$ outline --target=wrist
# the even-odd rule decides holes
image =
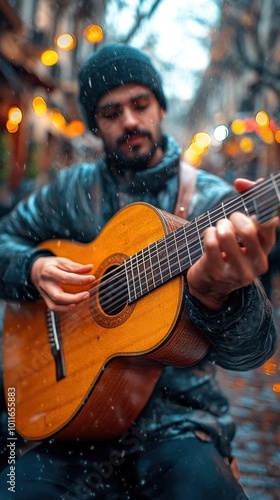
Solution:
[[[229,294],[225,294],[223,295],[219,294],[209,293],[209,291],[202,292],[198,291],[192,287],[190,286],[189,285],[188,289],[191,296],[193,297],[206,308],[213,311],[219,311],[223,309],[228,301],[228,300],[230,296]]]

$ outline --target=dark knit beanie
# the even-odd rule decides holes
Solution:
[[[135,83],[147,86],[153,92],[162,108],[166,109],[167,106],[160,76],[152,64],[148,56],[136,48],[124,44],[116,43],[111,43],[105,45],[88,59],[81,71],[79,75],[79,81],[80,87],[79,98],[86,121],[89,128],[92,132],[96,132],[95,112],[98,101],[104,93],[117,87],[123,84],[131,83]]]

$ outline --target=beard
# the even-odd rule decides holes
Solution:
[[[121,175],[128,171],[141,171],[147,169],[157,149],[162,146],[163,140],[161,135],[158,142],[155,141],[150,132],[145,130],[135,129],[134,131],[125,134],[118,139],[116,147],[113,151],[105,144],[104,145],[105,152],[108,163],[114,171]],[[146,140],[150,142],[151,146],[149,151],[141,153],[141,146],[131,147],[131,156],[124,153],[121,149],[121,145],[129,140],[134,135],[140,135],[145,136]]]

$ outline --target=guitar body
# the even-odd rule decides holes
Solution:
[[[192,324],[183,305],[184,277],[178,276],[134,302],[126,304],[114,314],[103,309],[97,293],[92,294],[89,300],[77,306],[75,310],[56,316],[62,366],[58,370],[54,358],[49,331],[50,319],[44,301],[11,303],[7,304],[4,322],[3,351],[5,395],[9,388],[15,388],[16,404],[16,430],[26,439],[39,440],[53,436],[58,439],[111,439],[120,436],[135,420],[147,402],[166,363],[178,366],[188,366],[195,363],[207,353],[209,346],[208,341]],[[81,263],[94,263],[93,273],[99,281],[112,269],[118,266],[127,258],[177,228],[184,221],[144,203],[136,203],[122,210],[107,224],[96,240],[88,244],[82,244],[61,240],[51,240],[39,246],[50,249],[56,254]],[[77,291],[78,287],[62,287],[69,291]]]

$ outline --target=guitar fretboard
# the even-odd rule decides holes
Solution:
[[[207,227],[213,226],[222,218],[227,217],[235,211],[239,211],[249,216],[255,215],[260,223],[266,222],[278,213],[280,201],[280,174],[272,174],[269,178],[257,184],[243,194],[235,196],[212,210],[208,211],[190,222],[173,231],[127,259],[119,269],[117,273],[119,278],[121,272],[123,286],[126,290],[125,297],[128,302],[132,303],[143,296],[175,277],[183,273],[200,258],[203,252],[203,233]],[[126,285],[124,283],[124,270]]]

